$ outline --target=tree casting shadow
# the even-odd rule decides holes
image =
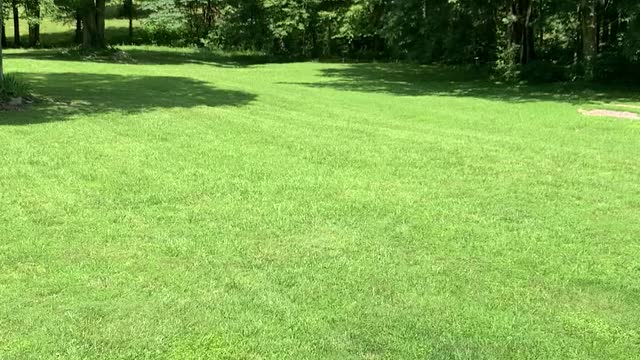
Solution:
[[[536,85],[520,84],[512,85],[491,81],[487,70],[463,67],[441,66],[422,66],[406,64],[378,63],[365,63],[361,64],[352,64],[339,68],[329,68],[321,70],[322,81],[311,83],[292,83],[317,88],[328,88],[347,91],[386,93],[402,96],[450,96],[471,97],[512,102],[551,101],[578,104],[599,101],[640,101],[640,92],[638,88],[578,83],[561,83]]]
[[[23,111],[11,112],[0,112],[0,125],[23,125],[65,120],[76,114],[91,114],[115,112],[131,114],[164,108],[190,108],[200,106],[216,107],[221,106],[240,106],[248,104],[255,99],[256,95],[240,91],[217,89],[204,82],[190,78],[157,76],[126,76],[110,74],[72,73],[50,73],[46,74],[30,73],[19,74],[32,88],[37,97],[37,102]]]

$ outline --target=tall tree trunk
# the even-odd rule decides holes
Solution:
[[[4,19],[0,25],[1,36],[0,37],[0,42],[2,46],[2,47],[6,47],[7,45],[6,28],[4,24]],[[0,18],[2,16],[1,12],[0,14]]]
[[[527,64],[536,57],[535,48],[535,36],[534,29],[532,25],[533,15],[533,7],[532,0],[513,0],[511,3],[511,13],[515,20],[512,24],[510,30],[511,36],[511,46],[516,46],[519,50],[517,61],[520,64]]]
[[[134,13],[133,4],[133,0],[128,0],[128,10],[129,30],[129,42],[133,44],[133,17]]]
[[[105,23],[104,19],[105,5],[105,0],[96,0],[95,6],[89,6],[84,12],[82,20],[82,30],[83,36],[82,43],[84,48],[104,48],[106,44],[104,35]]]
[[[34,47],[38,45],[40,41],[40,5],[39,1],[35,1],[33,5],[35,9],[32,9],[32,16],[37,19],[37,22],[29,24],[29,46]]]
[[[574,54],[574,65],[581,64],[583,61],[583,56],[582,43],[583,33],[581,25],[577,27],[575,34],[573,46]],[[581,3],[576,8],[578,14],[581,20]]]
[[[13,0],[12,3],[13,20],[14,26],[14,46],[16,47],[20,47],[21,43],[20,38],[20,31],[19,18],[18,5],[16,0]]]
[[[602,17],[597,15],[599,12],[597,6],[596,9],[595,25],[596,39],[596,53],[600,53],[600,45],[603,41],[602,38],[603,24]]]
[[[543,11],[545,10],[543,5],[541,4],[538,8],[538,17],[537,21],[540,25],[539,26],[539,44],[540,48],[544,48],[544,44],[545,26],[546,13]]]
[[[32,47],[36,47],[40,42],[40,25],[38,24],[31,24],[33,25],[29,25],[29,46]]]
[[[524,29],[523,33],[524,39],[522,48],[524,49],[524,53],[521,59],[521,63],[526,64],[528,63],[536,57],[535,50],[535,36],[534,29],[532,25],[533,7],[532,0],[526,0],[524,6],[526,6],[526,13],[524,21]]]
[[[594,69],[594,65],[597,55],[597,21],[595,0],[582,0],[581,5],[581,18],[583,59],[585,67],[585,75],[588,79],[592,79],[594,75],[593,71]]]
[[[317,22],[317,12],[315,11],[311,14],[310,19],[310,23],[309,27],[311,31],[311,55],[314,59],[315,58],[319,57],[317,33],[318,29]]]
[[[96,24],[96,13],[94,7],[89,7],[85,12],[82,23],[82,28],[83,36],[82,43],[83,47],[88,48],[92,48],[96,42],[96,31],[97,33]]]
[[[83,40],[82,23],[82,18],[79,12],[77,12],[76,15],[75,40],[74,38],[76,44],[81,44]]]
[[[95,5],[96,3],[96,35],[94,47],[98,48],[102,48],[106,46],[105,39],[105,0],[96,0]]]

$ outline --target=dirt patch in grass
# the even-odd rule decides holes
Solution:
[[[0,99],[0,111],[20,111],[24,109],[30,105],[34,102],[34,98],[29,96],[30,97],[21,97],[6,99]]]
[[[640,115],[634,112],[618,111],[602,109],[588,110],[580,109],[577,111],[586,116],[609,117],[624,119],[635,120],[640,120]]]
[[[611,104],[612,106],[628,108],[632,109],[636,109],[640,110],[640,105],[623,104],[615,103],[616,104]]]

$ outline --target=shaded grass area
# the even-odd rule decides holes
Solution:
[[[539,85],[522,83],[518,84],[510,84],[492,80],[488,68],[463,66],[439,66],[380,63],[357,63],[342,67],[331,66],[331,62],[322,62],[328,65],[314,82],[283,82],[279,85],[298,85],[321,88],[330,88],[338,90],[378,93],[406,96],[449,96],[472,97],[518,102],[539,101],[550,101],[569,102],[574,104],[615,102],[630,103],[640,100],[640,88],[629,85],[620,85],[573,82]],[[203,65],[234,68],[277,63],[289,63],[285,60],[274,58],[255,52],[218,52],[201,49],[187,49],[146,46],[122,47],[101,53],[85,53],[77,49],[46,49],[14,52],[7,54],[7,58],[38,60],[73,61],[141,65]]]
[[[640,91],[639,87],[580,83],[562,83],[542,85],[518,84],[506,84],[496,81],[489,81],[490,77],[487,69],[462,66],[458,67],[422,66],[403,64],[365,63],[352,65],[344,68],[330,68],[322,70],[322,80],[318,82],[298,84],[321,88],[326,87],[341,90],[371,92],[407,96],[417,96],[432,95],[474,97],[510,101],[558,101],[576,103],[596,101],[640,101]]]
[[[96,113],[113,112],[128,114],[151,111],[164,108],[189,108],[199,106],[213,107],[220,106],[241,106],[253,100],[256,96],[247,92],[216,89],[209,84],[192,78],[161,76],[127,76],[110,74],[62,73],[49,74],[21,73],[21,80],[30,84],[33,91],[41,96],[32,110],[0,120],[0,124],[27,125],[37,123],[63,120],[74,114],[80,113],[89,116]],[[62,98],[58,94],[65,94]]]
[[[277,60],[257,52],[217,52],[194,48],[164,48],[152,46],[123,46],[98,52],[79,49],[43,49],[24,51],[15,51],[6,55],[7,58],[55,61],[78,61],[100,63],[126,64],[137,65],[178,65],[182,64],[205,65],[220,67],[240,67],[277,62]]]
[[[30,81],[43,102],[21,112],[0,113],[0,349],[0,358],[54,357],[75,358],[386,358],[594,358],[627,359],[640,351],[640,169],[639,122],[581,116],[576,109],[604,101],[639,105],[635,91],[499,85],[456,69],[383,64],[238,64],[189,50],[126,48],[135,64],[79,57],[53,58],[42,52],[9,51],[5,66]]]

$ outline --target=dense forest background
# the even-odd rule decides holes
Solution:
[[[91,48],[105,47],[105,17],[120,17],[139,20],[141,27],[130,30],[130,42],[180,46],[190,45],[223,50],[257,51],[273,56],[296,59],[339,58],[367,60],[397,60],[427,63],[465,64],[491,67],[498,76],[508,80],[521,79],[540,81],[587,79],[606,81],[640,81],[640,1],[636,0],[155,0],[112,2],[100,0],[4,0],[4,22],[13,21],[15,30],[19,18],[28,18],[29,36],[21,42],[17,32],[12,43],[8,43],[3,25],[2,39],[5,46],[47,46],[39,41],[39,24],[45,17],[76,24],[76,34],[70,41]]]

